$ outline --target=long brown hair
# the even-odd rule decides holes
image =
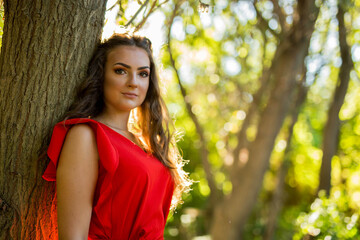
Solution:
[[[130,127],[141,140],[147,152],[152,154],[164,165],[169,169],[175,183],[175,188],[172,203],[173,210],[181,200],[181,196],[184,191],[188,191],[191,184],[186,172],[182,169],[184,162],[177,148],[175,137],[170,131],[170,127],[173,127],[167,109],[160,92],[159,81],[152,53],[152,47],[151,42],[148,38],[127,34],[115,34],[108,39],[98,45],[88,66],[87,75],[85,80],[79,88],[75,102],[71,105],[70,110],[65,114],[65,119],[78,118],[96,117],[103,111],[105,106],[104,102],[103,87],[104,83],[105,65],[108,53],[117,46],[135,46],[143,49],[147,52],[150,63],[150,72],[149,87],[144,102],[136,109],[132,112],[130,122],[132,123]]]

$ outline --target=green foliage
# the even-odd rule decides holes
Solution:
[[[184,31],[182,35],[174,31],[171,44],[176,64],[188,93],[187,99],[194,107],[193,111],[204,128],[207,138],[211,164],[217,178],[218,188],[226,192],[226,185],[220,182],[228,182],[227,163],[229,153],[238,143],[235,134],[241,127],[243,120],[254,94],[259,87],[259,81],[263,68],[271,66],[278,40],[268,32],[264,36],[259,29],[257,19],[246,19],[245,14],[239,14],[236,10],[237,4],[229,1],[220,1],[213,4],[210,13],[197,13],[197,2],[185,1],[181,6],[182,11],[175,21],[179,27],[175,31]],[[336,3],[324,1],[312,40],[307,60],[308,70],[306,83],[309,88],[308,98],[300,110],[298,120],[295,126],[291,146],[291,150],[288,154],[290,165],[285,182],[284,197],[284,207],[280,214],[274,238],[280,240],[290,239],[299,228],[296,220],[301,213],[307,210],[313,199],[317,189],[322,155],[323,130],[327,119],[327,111],[337,82],[339,67],[339,52],[336,42],[337,23],[333,20],[336,14]],[[179,234],[169,239],[190,239],[179,232],[188,231],[193,236],[205,235],[208,230],[203,217],[206,216],[208,191],[199,153],[198,141],[194,126],[183,108],[183,101],[176,82],[168,85],[167,103],[178,105],[176,125],[184,131],[185,135],[180,144],[186,159],[191,159],[187,169],[198,183],[194,184],[191,196],[168,223],[169,227],[178,229]],[[360,207],[357,200],[360,192],[358,181],[358,160],[360,156],[358,130],[360,105],[359,82],[353,74],[348,94],[341,112],[343,123],[341,130],[339,154],[334,158],[332,176],[334,188],[345,182],[349,196],[348,200],[349,208],[345,209],[338,206],[336,212],[347,221]],[[270,204],[276,184],[279,168],[283,160],[288,132],[285,124],[277,139],[272,156],[269,170],[265,177],[263,189],[251,218],[245,228],[244,239],[262,239],[266,227]],[[196,227],[187,228],[180,220],[184,209],[193,207],[199,210],[199,214],[191,225]],[[349,41],[356,45],[360,42],[358,30],[354,29],[349,34]],[[225,62],[228,61],[240,64],[240,71],[235,73],[227,68]],[[253,139],[257,131],[256,122],[247,130],[249,141]],[[168,72],[172,72],[168,54],[163,53],[163,63]],[[269,1],[260,1],[259,10],[268,11]],[[290,1],[279,1],[288,9],[292,7]],[[359,17],[360,13],[351,8],[353,18]],[[338,223],[338,228],[334,228],[334,232],[343,230]],[[327,222],[334,221],[329,214]],[[165,12],[168,19],[172,12]],[[239,5],[247,5],[240,0]],[[282,31],[279,27],[274,31]],[[263,101],[261,108],[267,103]],[[217,24],[222,21],[222,26]]]
[[[176,120],[176,128],[184,135],[178,144],[182,150],[184,159],[190,160],[185,168],[195,182],[189,195],[184,196],[184,202],[168,220],[164,238],[185,240],[209,234],[209,218],[211,211],[208,198],[210,193],[200,154],[200,141],[194,124],[188,115],[185,105],[185,100],[192,104],[192,110],[203,127],[209,153],[209,159],[215,178],[217,188],[226,195],[230,194],[232,189],[228,170],[232,167],[232,152],[239,142],[235,134],[241,129],[255,94],[261,85],[261,79],[264,69],[270,68],[280,40],[275,34],[281,34],[283,30],[274,11],[273,1],[265,0],[256,1],[258,9],[265,20],[259,21],[252,5],[254,1],[200,1],[210,6],[204,11],[199,11],[199,0],[182,1],[171,32],[171,44],[172,54],[183,84],[187,91],[186,100],[182,97],[170,59],[166,43],[161,54],[163,69],[161,74],[166,90],[166,100],[170,113]],[[340,113],[341,125],[338,151],[332,162],[332,184],[334,193],[329,199],[322,196],[314,200],[319,181],[319,172],[322,158],[323,132],[327,119],[327,113],[338,79],[339,68],[341,63],[337,37],[338,25],[336,19],[337,1],[323,0],[321,5],[320,14],[315,26],[306,60],[307,71],[305,84],[308,89],[307,97],[299,112],[290,145],[290,151],[286,153],[289,119],[285,123],[276,140],[268,171],[265,176],[263,188],[251,217],[244,230],[244,239],[262,239],[266,229],[270,205],[273,197],[279,170],[285,158],[289,165],[284,185],[283,208],[277,220],[277,226],[274,238],[278,240],[300,239],[306,235],[320,230],[315,239],[356,239],[360,227],[357,218],[360,207],[360,113],[360,23],[360,0],[342,1],[347,6],[345,20],[348,31],[348,42],[352,48],[354,67],[348,92]],[[289,0],[282,0],[278,3],[286,16],[286,27],[290,28],[296,18],[297,1]],[[258,115],[247,130],[248,141],[252,141],[257,133],[257,124],[261,111],[267,103],[267,99],[271,86],[271,82],[260,101]],[[125,14],[132,1],[122,1],[119,23],[125,24],[135,12]],[[171,17],[176,1],[170,1],[159,9],[168,21]],[[164,23],[164,34],[168,31],[168,22]]]
[[[339,190],[334,192],[334,193],[331,197],[327,198],[323,192],[320,192],[319,197],[311,204],[310,211],[306,213],[302,212],[297,218],[296,223],[298,230],[294,236],[293,240],[299,240],[308,235],[315,237],[314,239],[325,239],[323,240],[332,239],[350,240],[360,239],[359,232],[359,214],[352,211],[349,207],[349,203],[348,196],[343,192],[342,194]]]

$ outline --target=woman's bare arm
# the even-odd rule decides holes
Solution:
[[[74,125],[68,132],[61,152],[57,169],[56,185],[57,189],[58,228],[59,236],[59,240],[87,240],[88,236],[90,220],[92,211],[93,199],[95,189],[98,175],[98,161],[99,157],[97,148],[95,135],[91,127],[85,124]]]

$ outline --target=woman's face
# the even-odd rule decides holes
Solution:
[[[105,66],[104,83],[104,97],[105,107],[109,110],[120,112],[127,112],[141,105],[145,99],[149,85],[150,73],[150,61],[146,51],[141,48],[133,46],[119,46],[108,52],[107,59]]]

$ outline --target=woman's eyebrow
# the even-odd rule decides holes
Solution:
[[[125,67],[126,68],[131,69],[131,66],[128,65],[124,63],[118,62],[113,65],[121,65]],[[146,69],[146,68],[150,69],[150,67],[148,66],[142,66],[144,67],[139,67],[138,70]]]

